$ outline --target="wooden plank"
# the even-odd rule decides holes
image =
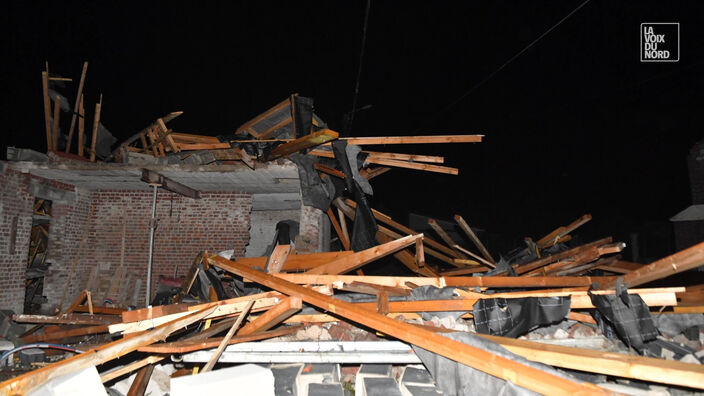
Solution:
[[[347,225],[346,222],[346,218],[344,214],[341,209],[337,208],[337,211],[339,219],[340,227],[344,237],[347,241],[350,241],[350,238]],[[348,249],[345,250],[349,250],[349,247]]]
[[[520,276],[546,276],[551,275],[560,270],[568,269],[579,265],[597,260],[600,256],[598,247],[593,246],[567,258],[558,261],[553,263],[522,274]]]
[[[576,370],[653,382],[704,389],[704,366],[697,364],[686,363],[675,361],[609,352],[604,352],[586,349],[546,344],[525,340],[494,336],[483,334],[477,334],[482,337],[498,343],[509,350],[530,360],[554,366]]]
[[[379,167],[371,168],[371,167],[360,170],[360,175],[365,178],[365,179],[370,180],[375,177],[387,172],[391,170],[391,168],[389,167],[383,167]]]
[[[383,152],[367,151],[362,151],[372,158],[382,158],[405,161],[421,162],[436,163],[444,164],[444,157],[440,156],[421,155],[396,153]]]
[[[306,274],[340,274],[348,272],[363,266],[370,262],[398,251],[410,245],[415,243],[417,239],[422,238],[423,234],[411,235],[361,251],[306,271]]]
[[[310,269],[355,253],[352,251],[342,251],[340,252],[329,252],[298,254],[290,254],[282,267],[282,271],[297,271]],[[251,267],[263,270],[266,268],[267,257],[254,257],[250,258],[238,258],[236,261],[241,264]]]
[[[313,163],[314,169],[315,169],[323,173],[343,179],[345,178],[345,174],[343,172],[325,165],[317,163]]]
[[[444,174],[455,175],[459,175],[459,169],[450,167],[406,161],[401,161],[378,157],[367,157],[364,163],[375,164],[390,167],[397,167],[409,169],[426,171],[431,172]]]
[[[139,348],[165,338],[173,332],[198,321],[211,313],[215,308],[205,309],[165,324],[145,333],[114,341],[97,348],[58,362],[37,369],[0,383],[0,394],[15,395],[25,394],[55,378],[78,371],[87,367],[98,365],[125,355]]]
[[[279,324],[283,321],[291,316],[302,308],[302,300],[296,296],[293,296],[286,298],[260,316],[250,322],[239,330],[238,335],[244,336],[266,331]]]
[[[539,240],[537,243],[539,249],[542,249],[554,244],[558,240],[562,237],[565,236],[579,227],[591,220],[592,216],[590,214],[586,214],[581,217],[570,224],[569,225],[560,227],[554,230]]]
[[[664,278],[671,275],[685,271],[704,265],[704,241],[698,244],[661,259],[623,275],[622,281],[624,286],[628,288],[638,286],[653,281]],[[608,289],[616,287],[616,279],[609,281],[605,281],[599,284],[600,288],[606,288]]]
[[[456,250],[460,252],[468,255],[475,259],[480,261],[483,264],[492,268],[495,268],[495,264],[494,264],[483,258],[467,250],[456,244],[452,247]],[[456,262],[463,259],[455,259]]]
[[[77,151],[78,155],[82,157],[84,153],[85,116],[84,98],[82,94],[79,102],[78,127],[78,146]]]
[[[48,71],[44,71],[42,74],[42,82],[44,110],[45,125],[46,133],[47,152],[53,149],[52,127],[50,119],[51,117],[51,105],[50,98],[48,92]]]
[[[356,281],[399,287],[403,286],[407,281],[419,286],[430,285],[438,287],[454,286],[459,287],[530,287],[534,288],[545,287],[560,287],[589,286],[596,282],[604,282],[615,279],[617,277],[562,276],[529,278],[504,276],[478,277],[414,277],[380,276],[332,275],[308,274],[281,273],[273,275],[277,278],[298,284],[321,285],[328,285],[338,283],[350,283]]]
[[[505,380],[509,380],[519,386],[544,394],[605,394],[599,388],[590,384],[579,384],[544,372],[499,356],[484,350],[476,348],[404,322],[394,320],[380,314],[357,308],[352,304],[321,294],[292,283],[232,262],[218,256],[208,258],[211,263],[230,272],[291,296],[296,296],[308,303],[324,310],[341,315],[347,319],[410,343]]]
[[[327,213],[330,220],[338,236],[342,245],[345,250],[350,250],[350,243],[348,238],[343,231],[340,224],[334,214],[332,208],[328,208]]]
[[[238,330],[240,325],[251,309],[254,304],[254,301],[250,301],[248,305],[245,307],[231,327],[226,335],[218,346],[218,347],[202,370],[203,373],[210,371],[214,366],[217,362],[222,354],[225,348],[229,343],[234,333]]]
[[[270,153],[268,159],[271,160],[305,149],[319,145],[338,138],[338,133],[329,129],[323,129],[321,130],[291,141],[278,146]]]
[[[475,245],[479,250],[482,255],[490,262],[495,265],[495,259],[491,255],[484,245],[474,232],[461,215],[457,214],[453,217],[457,223],[462,230],[469,238]]]
[[[571,256],[595,246],[600,246],[612,242],[612,237],[608,237],[564,251],[541,258],[532,262],[521,264],[514,264],[512,267],[518,275],[525,273],[548,264]],[[508,273],[508,271],[504,271],[496,274],[498,276]]]
[[[53,124],[52,131],[52,147],[54,150],[58,150],[59,124],[60,114],[61,96],[57,96],[54,102]]]
[[[83,89],[86,77],[88,65],[88,61],[84,61],[78,87],[70,126],[65,151],[65,153],[69,153],[71,147],[74,129],[79,106],[82,101],[83,93]]]
[[[22,314],[15,314],[11,316],[15,322],[22,323],[33,323],[56,324],[79,325],[104,325],[118,322],[120,318],[113,315],[96,315],[70,314],[59,316],[36,315]]]
[[[393,254],[394,258],[395,258],[408,268],[415,273],[426,276],[431,277],[435,277],[438,275],[436,271],[427,265],[423,267],[419,267],[416,262],[416,257],[412,254],[406,250],[402,250]],[[380,231],[377,234],[377,239],[382,243],[388,243],[394,240]],[[427,250],[428,254],[430,254],[429,248]]]
[[[95,162],[96,157],[95,148],[97,141],[97,137],[99,126],[100,117],[102,104],[102,95],[101,93],[99,102],[96,104],[95,111],[92,134],[90,154],[90,161]]]
[[[457,258],[464,259],[468,258],[464,254],[460,252],[455,248],[454,248],[457,244],[437,222],[435,219],[429,218],[427,222],[431,227],[438,235],[443,240],[446,245],[452,248],[454,253],[452,256]]]
[[[158,118],[156,122],[163,135],[164,138],[168,144],[171,149],[172,152],[178,152],[180,151],[173,138],[171,135],[171,131],[167,128],[162,118]]]
[[[217,347],[221,343],[223,338],[209,338],[203,339],[199,338],[197,339],[191,339],[172,342],[153,344],[138,348],[139,352],[156,353],[186,353],[204,349],[209,349]],[[227,345],[245,342],[259,341],[259,340],[287,335],[302,329],[302,326],[286,326],[278,329],[267,331],[245,336],[236,335],[231,338]],[[230,324],[235,321],[231,321]]]
[[[268,261],[266,265],[266,269],[268,273],[276,273],[280,272],[288,256],[291,251],[291,245],[277,245],[270,256]]]
[[[419,233],[393,220],[388,216],[372,208],[372,213],[375,219],[405,234],[410,235],[418,234]],[[424,243],[429,246],[436,249],[442,253],[450,256],[457,257],[457,253],[450,248],[443,245],[427,236],[424,236]],[[349,200],[344,201],[353,208],[356,208],[356,202]],[[426,252],[430,254],[428,250],[426,245]]]
[[[101,382],[104,383],[108,382],[114,379],[150,364],[156,363],[164,359],[166,357],[152,355],[145,358],[128,364],[115,370],[112,370],[105,373],[101,374]]]
[[[154,364],[149,364],[139,370],[139,371],[135,377],[126,396],[143,396],[152,373],[154,368]]]
[[[41,342],[59,340],[71,337],[95,334],[106,333],[108,332],[108,325],[97,325],[95,326],[91,326],[59,331],[42,334],[34,334],[22,337],[23,342],[28,343]]]
[[[425,250],[424,252],[431,256],[436,258],[448,264],[459,267],[464,265],[457,263],[455,259],[438,252],[430,248],[426,248],[424,245]],[[383,238],[385,242],[387,242],[393,239],[398,239],[403,237],[403,235],[392,231],[384,226],[378,225],[377,239],[381,242],[379,235],[383,235],[390,238]],[[425,236],[424,235],[424,240],[427,240]]]

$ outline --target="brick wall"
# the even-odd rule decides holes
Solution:
[[[29,176],[7,168],[4,172],[0,172],[0,290],[0,309],[10,309],[18,313],[23,312],[25,274],[28,256],[29,243],[32,221],[33,204],[34,200],[27,192]]]
[[[104,273],[114,273],[124,259],[124,267],[136,278],[143,279],[142,287],[146,286],[146,277],[149,248],[149,221],[151,216],[152,196],[151,192],[135,191],[95,191],[86,196],[80,193],[74,206],[56,208],[50,235],[50,256],[57,265],[51,272],[45,294],[51,303],[59,302],[68,275],[81,243],[81,237],[87,224],[87,237],[85,245],[79,256],[76,275],[73,280],[66,300],[70,301],[85,287],[91,270],[96,266]],[[166,192],[159,192],[157,200],[157,211],[158,225],[155,233],[152,275],[152,297],[159,276],[184,275],[201,249],[213,252],[234,248],[236,255],[242,255],[249,240],[249,231],[251,204],[251,195],[243,193],[204,193],[201,199],[195,200]],[[125,252],[122,260],[122,246],[123,224],[125,231]],[[140,300],[144,294],[144,288],[140,293]]]
[[[296,241],[296,251],[302,253],[309,253],[320,252],[329,250],[329,221],[326,214],[320,210],[310,206],[302,205],[300,211],[300,228],[299,235]]]

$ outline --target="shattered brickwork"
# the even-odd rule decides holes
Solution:
[[[325,213],[318,209],[310,206],[302,205],[300,211],[300,228],[299,235],[296,240],[296,251],[300,253],[314,253],[328,250],[321,241],[322,236],[321,231],[324,233],[324,227],[323,225]]]
[[[44,293],[51,307],[59,304],[75,261],[76,269],[63,303],[65,309],[86,285],[92,269],[97,266],[101,275],[114,274],[121,261],[122,228],[125,224],[125,245],[124,264],[128,273],[133,275],[133,279],[143,279],[142,288],[145,283],[149,244],[149,222],[151,214],[152,193],[148,191],[120,190],[102,191],[85,191],[66,184],[48,180],[7,169],[0,174],[0,286],[3,291],[0,295],[0,308],[23,311],[25,272],[29,246],[34,198],[28,193],[29,179],[57,188],[76,192],[76,201],[71,203],[52,201],[52,217],[49,229],[47,262],[51,263],[45,275]],[[204,249],[210,252],[234,249],[237,256],[242,256],[249,241],[250,214],[252,206],[252,194],[231,192],[205,192],[198,201],[168,192],[159,192],[157,204],[158,226],[156,230],[152,285],[154,291],[159,276],[184,275],[199,252]],[[84,230],[87,236],[83,248],[79,251]],[[143,300],[144,292],[143,288],[139,298]]]
[[[123,225],[125,230],[124,267],[136,279],[143,279],[142,288],[146,285],[146,272],[149,248],[149,223],[151,215],[152,193],[147,191],[114,190],[114,191],[93,191],[86,200],[80,194],[74,207],[61,208],[55,221],[58,226],[51,229],[65,230],[56,236],[52,232],[51,256],[58,265],[52,275],[49,287],[45,294],[53,304],[60,300],[64,285],[77,251],[86,221],[93,205],[93,215],[88,223],[88,237],[79,259],[76,273],[66,300],[71,301],[87,283],[92,269],[97,266],[100,274],[113,274],[121,266]],[[152,297],[155,291],[159,275],[171,277],[184,275],[200,251],[204,249],[210,252],[232,249],[241,257],[249,240],[249,230],[251,206],[251,195],[243,193],[203,193],[201,199],[195,200],[167,192],[159,192],[157,199],[157,216],[159,220],[155,234],[152,276]],[[139,298],[143,300],[143,289]]]
[[[13,310],[15,312],[22,312],[24,299],[24,284],[32,220],[34,198],[27,194],[29,176],[7,168],[4,172],[0,172],[0,290],[0,308]]]

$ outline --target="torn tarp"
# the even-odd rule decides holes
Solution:
[[[335,197],[335,188],[333,184],[329,179],[322,180],[319,174],[315,169],[313,165],[317,160],[310,156],[297,153],[289,154],[289,159],[297,165],[298,169],[301,187],[302,199],[304,205],[314,207],[324,212],[328,210],[331,202]]]
[[[414,351],[429,371],[444,395],[451,396],[476,395],[482,394],[491,395],[536,395],[536,393],[504,380],[426,350],[417,346],[413,346]],[[575,381],[572,377],[562,373],[549,366],[531,361],[523,357],[510,352],[503,347],[493,342],[472,334],[463,332],[442,333],[443,336],[492,353],[497,355],[543,371],[550,374]]]
[[[348,191],[353,192],[355,181],[366,195],[373,195],[373,190],[368,180],[362,177],[359,172],[359,167],[360,169],[358,158],[361,148],[355,145],[348,145],[346,141],[340,140],[336,140],[332,142],[333,151],[336,159],[345,175],[345,181]]]
[[[563,320],[570,311],[571,299],[567,297],[534,297],[511,299],[502,298],[480,299],[473,305],[474,320],[477,332],[481,333],[515,338],[543,325],[548,325]]]
[[[604,334],[608,335],[612,333],[611,326],[621,339],[628,345],[640,350],[644,347],[645,342],[655,339],[659,333],[655,326],[647,305],[638,294],[628,294],[626,289],[621,289],[619,283],[616,294],[610,295],[597,295],[589,293],[592,302],[599,312],[595,317]]]
[[[454,287],[449,287],[439,288],[432,286],[419,286],[410,291],[409,301],[436,300],[446,300],[454,298]],[[466,312],[458,311],[449,311],[447,312],[418,312],[421,316],[423,320],[431,320],[433,316],[440,318],[449,316],[454,318],[456,320],[460,318]]]

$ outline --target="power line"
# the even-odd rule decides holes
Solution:
[[[517,53],[510,58],[495,70],[480,81],[449,104],[439,111],[429,119],[434,119],[459,103],[469,95],[488,81],[512,62],[519,57],[544,37],[587,4],[591,0],[586,0],[542,34]]]
[[[354,120],[354,116],[357,109],[356,108],[359,90],[359,87],[362,69],[364,50],[365,52],[366,36],[371,0],[367,0],[365,15],[363,26],[361,49],[360,51],[358,68],[352,104],[352,108],[349,114],[345,127],[345,132],[347,133],[351,132],[352,125]]]

